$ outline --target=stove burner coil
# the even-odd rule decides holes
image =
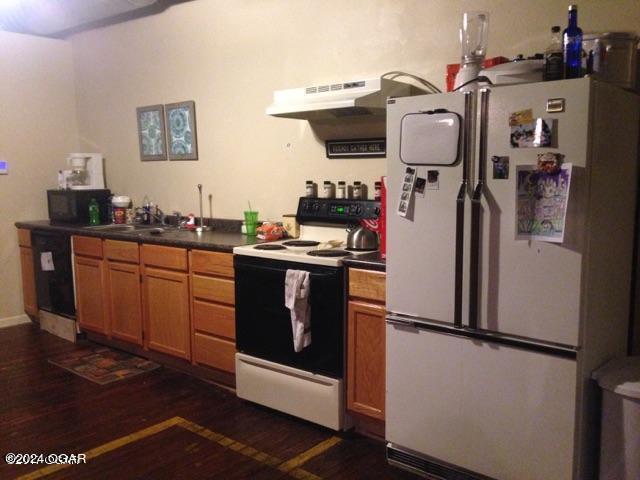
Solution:
[[[321,257],[340,257],[344,256],[349,255],[349,252],[339,249],[326,249],[322,250],[316,250],[308,252],[307,255]]]
[[[261,250],[286,250],[286,247],[283,246],[278,244],[279,245],[265,244],[261,244],[254,246],[254,249]]]
[[[321,243],[317,241],[303,240],[290,240],[282,243],[282,245],[296,247],[311,247],[316,246],[320,244]]]

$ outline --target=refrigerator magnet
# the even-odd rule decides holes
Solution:
[[[509,156],[492,156],[491,160],[493,164],[493,179],[498,179],[503,180],[509,178]]]
[[[422,177],[416,177],[415,185],[414,188],[414,192],[417,197],[425,197],[425,190],[427,182],[427,179]]]
[[[511,127],[526,124],[533,122],[533,116],[532,109],[524,109],[526,110],[517,111],[510,114],[509,119],[509,124]]]
[[[398,202],[397,213],[399,216],[406,217],[410,208],[413,197],[413,194],[417,173],[416,169],[411,167],[406,167],[400,190],[400,197]]]
[[[427,176],[426,189],[429,190],[439,190],[439,171],[437,170],[430,170],[427,172]]]
[[[538,118],[530,122],[510,126],[510,143],[512,148],[531,148],[552,147],[553,118]]]
[[[564,155],[559,153],[552,152],[548,152],[543,154],[538,154],[537,159],[537,170],[544,173],[551,174],[558,174],[560,170],[564,157]]]

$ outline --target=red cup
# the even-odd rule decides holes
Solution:
[[[114,207],[114,223],[117,224],[125,224],[126,222],[126,208],[122,207]]]

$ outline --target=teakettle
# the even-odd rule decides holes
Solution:
[[[378,233],[368,229],[361,225],[351,225],[347,230],[348,233],[346,247],[350,250],[378,250]]]

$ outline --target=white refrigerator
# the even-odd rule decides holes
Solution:
[[[590,379],[590,372],[613,356],[626,354],[631,285],[638,160],[639,97],[589,78],[551,82],[490,87],[471,93],[451,93],[389,99],[387,113],[388,184],[387,213],[386,437],[388,462],[435,478],[578,479],[593,478],[598,445],[598,389]]]

